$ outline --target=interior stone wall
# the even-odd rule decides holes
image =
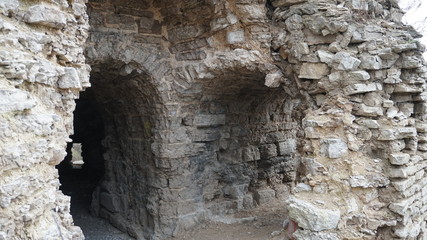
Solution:
[[[39,2],[7,0],[0,3],[0,95],[1,142],[0,149],[0,239],[82,239],[82,232],[73,225],[69,210],[69,199],[58,191],[59,183],[55,167],[65,156],[66,143],[73,132],[72,115],[79,92],[89,86],[89,70],[92,86],[89,96],[100,112],[105,135],[102,144],[105,149],[105,176],[94,194],[92,206],[96,214],[109,220],[113,225],[139,239],[159,239],[178,234],[206,220],[280,200],[289,212],[289,221],[298,225],[295,239],[416,239],[425,237],[425,139],[425,68],[421,55],[423,48],[415,39],[419,35],[399,21],[402,14],[394,0],[316,0],[157,1],[145,0],[43,1]]]

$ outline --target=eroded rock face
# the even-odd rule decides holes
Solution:
[[[301,227],[294,235],[297,239],[389,239],[394,238],[409,239],[424,236],[425,150],[425,67],[420,54],[422,47],[413,41],[410,28],[403,26],[397,17],[401,13],[393,1],[334,1],[330,0],[222,1],[134,1],[130,0],[21,2],[8,0],[0,4],[0,142],[0,223],[0,239],[56,239],[61,233],[65,239],[82,239],[81,231],[73,226],[69,210],[69,199],[59,192],[55,167],[65,157],[65,145],[73,131],[72,115],[79,92],[91,85],[91,99],[99,108],[105,131],[105,176],[94,194],[92,205],[94,212],[122,230],[139,239],[156,239],[179,234],[205,220],[279,199],[289,208],[291,219]],[[291,195],[291,201],[284,202]]]

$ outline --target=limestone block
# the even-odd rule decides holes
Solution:
[[[328,51],[320,50],[319,51],[318,49],[317,54],[321,62],[328,64],[331,64],[333,62],[334,56],[333,54]]]
[[[245,34],[243,30],[239,30],[237,31],[227,32],[227,42],[230,44],[236,44],[245,42]]]
[[[8,15],[9,12],[14,12],[18,9],[19,5],[19,1],[17,0],[4,0],[0,1],[0,8],[1,12],[5,15]]]
[[[294,192],[298,193],[299,192],[308,192],[312,190],[311,186],[307,184],[303,183],[299,183],[294,187],[293,191],[294,189]]]
[[[397,84],[394,89],[394,93],[418,93],[423,92],[423,88],[420,86],[415,85],[411,85],[400,83],[401,84]]]
[[[369,73],[365,71],[361,70],[357,71],[353,71],[348,73],[347,76],[348,79],[354,81],[365,81],[370,79],[371,78]]]
[[[307,1],[308,0],[275,0],[271,2],[274,7],[285,7],[297,4],[303,3]]]
[[[198,142],[209,142],[214,141],[220,139],[221,135],[219,129],[195,129],[195,130],[190,133],[192,134],[190,134],[193,141]]]
[[[318,232],[306,230],[298,229],[292,236],[297,240],[340,240],[340,239],[336,233]]]
[[[203,114],[200,114],[196,115],[193,122],[195,126],[202,127],[217,126],[226,124],[225,123],[225,114]]]
[[[353,9],[357,10],[368,11],[369,9],[368,2],[364,0],[353,0],[351,1],[352,7]]]
[[[381,126],[380,125],[377,120],[369,119],[361,119],[357,121],[357,123],[368,128],[373,129],[377,129]]]
[[[15,111],[21,111],[26,109],[30,109],[36,106],[36,102],[30,97],[29,93],[18,89],[0,89],[0,113],[10,112]]]
[[[405,69],[411,69],[418,68],[422,66],[422,59],[420,57],[414,56],[405,56],[407,57],[402,57],[402,68]]]
[[[419,133],[427,133],[427,123],[421,122],[416,122],[416,128]]]
[[[289,52],[293,57],[299,60],[301,60],[301,57],[310,53],[309,47],[307,43],[303,42],[297,42],[299,43],[295,43],[291,48]]]
[[[261,190],[255,191],[254,195],[254,199],[258,205],[262,205],[267,203],[275,199],[275,190],[271,189],[263,189]]]
[[[289,217],[293,220],[298,223],[298,226],[304,229],[314,231],[319,231],[335,229],[337,226],[341,215],[339,209],[331,209],[321,208],[309,202],[299,199],[293,197],[288,200],[287,203],[288,204],[287,208],[289,212]]]
[[[269,159],[278,155],[277,150],[277,148],[275,144],[267,144],[259,146],[259,149],[260,155],[262,159]]]
[[[297,143],[296,139],[288,139],[284,141],[279,143],[279,151],[280,155],[289,155],[296,152]]]
[[[169,41],[174,42],[176,42],[193,38],[195,38],[203,34],[205,31],[202,26],[198,25],[188,25],[186,26],[181,26],[168,30],[168,33]]]
[[[247,162],[252,161],[260,160],[261,158],[260,153],[258,147],[254,146],[250,146],[248,147],[242,148],[242,154],[243,160]]]
[[[299,77],[299,78],[310,79],[320,79],[325,76],[329,74],[329,69],[327,65],[322,63],[303,63],[300,70]]]
[[[312,158],[302,158],[301,161],[307,171],[307,174],[310,174],[314,176],[318,175],[325,171],[326,171],[326,167],[314,159]]]
[[[313,127],[308,127],[304,129],[305,133],[305,137],[309,139],[316,139],[320,138],[320,133]]]
[[[77,71],[75,68],[67,67],[65,68],[64,69],[64,74],[59,78],[58,83],[58,87],[64,89],[71,89],[69,88],[76,89],[80,89],[82,88],[80,79]]]
[[[371,175],[361,175],[351,176],[349,180],[350,186],[353,187],[369,188],[376,187],[382,187],[388,185],[390,182],[388,178],[381,174],[373,174]]]
[[[410,159],[410,155],[406,153],[392,153],[394,154],[390,154],[389,159],[390,163],[394,165],[403,165],[408,163]]]
[[[418,48],[416,43],[407,43],[405,44],[401,44],[393,46],[393,51],[397,53],[400,53],[406,51],[412,50],[416,50]]]
[[[355,110],[354,114],[358,116],[374,117],[379,116],[383,116],[383,111],[382,107],[373,107],[367,106],[364,104],[360,104],[356,105],[354,110]]]
[[[264,85],[268,87],[275,88],[275,87],[279,87],[282,82],[284,82],[284,77],[281,71],[275,71],[275,72],[267,74],[265,78],[265,82]]]
[[[382,67],[382,61],[380,57],[378,56],[366,55],[362,55],[360,59],[361,61],[360,67],[363,69],[370,70],[380,70]]]
[[[31,7],[30,7],[23,17],[24,21],[31,24],[36,24],[50,27],[55,28],[61,28],[65,26],[67,22],[67,20],[66,15],[62,12],[53,8],[48,7],[43,5],[36,5]]]
[[[339,158],[347,154],[348,150],[347,144],[343,141],[340,139],[323,139],[325,140],[321,140],[321,152],[330,158]]]
[[[382,85],[378,83],[370,83],[366,84],[352,84],[344,88],[344,94],[349,95],[364,93],[369,92],[377,91],[381,91],[382,89]]]
[[[338,70],[342,70],[346,71],[351,70],[356,70],[359,66],[361,63],[361,61],[360,60],[356,58],[351,56],[350,53],[344,52],[339,52],[335,54],[333,61],[337,63],[338,64],[336,68]]]

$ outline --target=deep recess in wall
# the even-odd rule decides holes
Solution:
[[[71,196],[71,212],[77,225],[79,225],[79,217],[81,211],[89,212],[92,199],[92,194],[96,186],[98,185],[104,174],[104,168],[103,149],[101,141],[104,137],[104,128],[102,120],[92,96],[92,88],[81,94],[80,98],[76,102],[76,109],[74,112],[74,135],[71,136],[72,142],[67,145],[67,155],[63,162],[57,166],[60,175],[61,189],[64,194]],[[73,146],[81,145],[81,155],[77,152],[72,151]],[[75,160],[83,159],[84,165],[75,164]]]

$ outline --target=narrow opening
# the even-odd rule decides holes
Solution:
[[[80,98],[76,100],[76,108],[74,112],[74,134],[69,137],[73,140],[67,146],[67,155],[63,162],[57,166],[60,175],[61,189],[63,193],[71,197],[71,212],[75,224],[81,228],[87,239],[93,239],[100,236],[107,236],[122,237],[119,239],[131,239],[127,235],[110,225],[107,221],[96,216],[92,213],[91,206],[94,191],[101,182],[104,176],[105,168],[103,154],[105,151],[101,141],[105,138],[104,124],[94,99],[92,89],[89,89],[81,94]]]

